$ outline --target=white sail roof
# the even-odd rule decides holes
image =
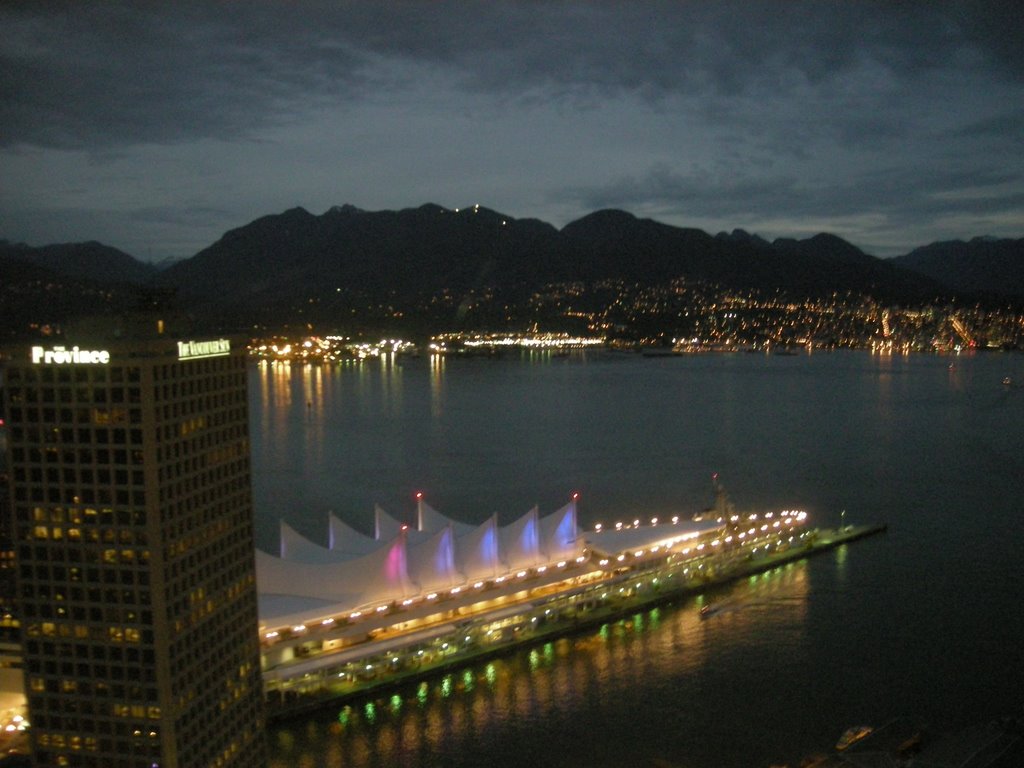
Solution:
[[[459,522],[447,517],[433,508],[421,498],[417,502],[417,528],[421,531],[435,532],[447,526],[452,526],[455,536],[461,536],[474,530],[475,526]]]
[[[338,601],[324,600],[288,595],[258,593],[258,614],[261,627],[274,628],[299,625],[308,622],[335,616],[340,613]]]
[[[279,525],[280,533],[280,557],[284,559],[310,563],[333,562],[338,560],[338,556],[332,556],[330,551],[300,534],[286,522],[280,521]]]
[[[456,539],[457,566],[468,582],[494,578],[505,570],[500,560],[499,533],[496,513],[485,522],[468,533],[460,536]]]
[[[418,586],[420,591],[426,593],[439,590],[448,589],[464,582],[464,578],[456,571],[453,530],[451,526],[445,526],[421,543],[407,548],[407,561],[410,580]]]
[[[384,542],[364,534],[356,530],[331,513],[328,522],[328,546],[331,551],[350,558],[367,554],[381,547]]]
[[[556,561],[574,559],[581,553],[583,548],[577,524],[576,507],[574,500],[560,509],[540,520],[540,535],[541,553],[549,561]]]
[[[506,567],[510,570],[514,570],[532,567],[539,564],[540,560],[538,536],[539,536],[538,509],[534,507],[516,521],[500,529],[499,539],[501,548],[501,558]]]
[[[375,538],[379,540],[389,540],[400,534],[404,531],[408,529],[407,525],[399,521],[388,513],[379,505],[375,505]]]
[[[285,523],[281,522],[281,557],[256,550],[256,564],[261,623],[280,626],[299,622],[306,613],[310,619],[361,610],[474,582],[497,578],[507,573],[574,558],[582,551],[584,541],[576,526],[576,503],[571,503],[542,519],[535,507],[509,525],[499,528],[497,514],[475,527],[455,524],[425,505],[420,520],[425,530],[410,530],[378,506],[375,511],[377,534],[391,534],[376,540],[359,533],[331,514],[329,518],[329,549],[306,538]]]
[[[415,594],[417,590],[408,578],[406,544],[404,536],[400,535],[379,550],[359,558],[340,562],[312,563],[287,560],[256,550],[257,591],[262,595],[276,595],[319,600],[337,603],[342,611],[376,603],[382,604]],[[261,616],[261,620],[271,618]]]

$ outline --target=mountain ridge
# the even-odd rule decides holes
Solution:
[[[869,296],[881,303],[914,304],[970,298],[960,284],[977,296],[1024,298],[1024,241],[983,237],[928,245],[892,259],[878,259],[832,233],[820,233],[806,239],[780,238],[770,241],[741,229],[711,234],[699,229],[670,225],[619,209],[598,209],[559,228],[535,218],[518,219],[480,205],[451,209],[429,201],[412,209],[367,211],[346,203],[316,215],[299,206],[259,217],[229,231],[199,252],[159,270],[113,248],[94,242],[33,247],[0,241],[0,278],[15,260],[30,263],[65,281],[134,283],[176,294],[181,307],[211,321],[247,324],[271,321],[276,315],[291,321],[385,317],[462,318],[467,308],[490,301],[494,311],[523,305],[546,285],[566,283],[666,284],[678,279],[810,299],[845,294]],[[985,258],[993,260],[992,279],[986,279]]]
[[[907,254],[893,258],[893,262],[902,267],[928,276],[940,282],[956,281],[964,290],[989,292],[1007,296],[1024,296],[1024,239],[1002,239],[985,236],[978,236],[966,241],[960,240],[940,241],[916,248]]]
[[[0,260],[15,260],[29,263],[67,277],[98,282],[144,282],[157,272],[156,268],[120,250],[93,240],[77,243],[52,244],[36,247],[0,240]]]

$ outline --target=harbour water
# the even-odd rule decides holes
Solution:
[[[543,515],[578,492],[581,524],[695,513],[712,502],[710,476],[717,471],[740,510],[802,508],[824,524],[888,522],[889,533],[740,582],[706,598],[721,608],[703,621],[693,598],[645,611],[600,628],[454,671],[446,676],[277,725],[269,736],[272,766],[603,766],[667,764],[698,768],[767,766],[823,750],[850,724],[880,724],[898,715],[945,729],[1019,713],[1024,703],[1024,570],[1024,387],[1024,356],[993,353],[940,357],[834,352],[792,357],[738,354],[659,358],[591,352],[510,356],[500,360],[417,358],[385,359],[338,367],[264,366],[253,369],[251,415],[258,546],[274,551],[278,518],[317,541],[325,541],[328,511],[371,533],[374,503],[412,522],[416,491],[447,516],[478,523],[494,512],[506,523],[538,503]]]

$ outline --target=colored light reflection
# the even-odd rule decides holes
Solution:
[[[682,689],[682,695],[696,695],[705,670],[727,657],[758,647],[782,629],[787,634],[803,626],[809,589],[806,563],[794,562],[697,599],[637,612],[592,631],[514,651],[505,657],[460,667],[439,679],[424,681],[371,702],[371,707],[362,702],[339,713],[334,730],[315,735],[313,720],[302,728],[300,740],[310,746],[301,756],[289,746],[270,768],[289,768],[294,765],[327,765],[362,766],[415,764],[425,751],[447,754],[480,738],[483,731],[508,727],[510,721],[538,722],[589,707],[595,698],[618,695],[669,675]],[[717,607],[716,613],[702,619],[698,608],[705,603]]]

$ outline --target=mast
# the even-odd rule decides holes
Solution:
[[[715,503],[711,511],[717,516],[723,518],[727,523],[730,517],[735,514],[735,510],[724,487],[718,480],[718,474],[717,472],[712,475],[713,486],[715,493]]]

